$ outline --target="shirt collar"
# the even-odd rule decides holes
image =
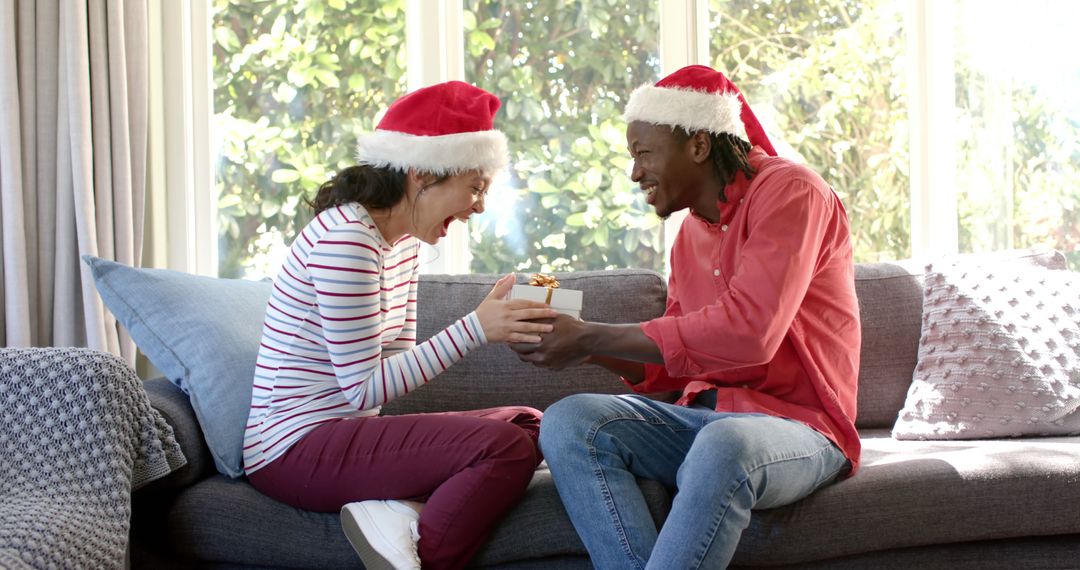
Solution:
[[[707,225],[718,225],[727,221],[733,211],[740,205],[748,190],[752,181],[741,172],[735,174],[735,180],[725,188],[726,202],[718,199],[718,205],[721,216],[718,224],[713,224],[690,209],[691,215]],[[753,146],[748,156],[748,161],[756,174],[762,170],[763,163],[770,157],[760,146]]]
[[[742,172],[737,172],[734,181],[726,187],[725,192],[727,199],[726,203],[720,202],[721,211],[724,212],[725,206],[729,207],[739,204],[739,201],[744,198],[751,184],[751,180],[746,177]],[[762,165],[770,156],[759,146],[753,146],[748,155],[748,162],[757,174],[762,170]]]

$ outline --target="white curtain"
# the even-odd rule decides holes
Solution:
[[[119,354],[134,364],[135,346],[103,307],[81,255],[89,254],[136,266],[141,258],[147,157],[148,44],[146,0],[0,0],[0,246],[0,342],[6,346],[86,346]]]

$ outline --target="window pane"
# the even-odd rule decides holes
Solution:
[[[1046,244],[1068,252],[1073,268],[1080,268],[1080,100],[1080,53],[1076,49],[1074,24],[1080,17],[1080,5],[1070,2],[1034,2],[1019,9],[1015,3],[960,0],[956,12],[956,92],[958,136],[958,208],[961,251],[986,251]]]
[[[909,228],[910,224],[906,76],[903,2],[892,0],[795,0],[785,1],[751,0],[710,0],[710,50],[714,67],[725,72],[740,87],[780,154],[803,162],[821,174],[843,200],[851,221],[856,261],[874,261],[907,257],[910,253]]]
[[[474,217],[470,227],[473,272],[542,271],[640,267],[662,270],[664,265],[663,226],[630,179],[622,113],[628,93],[641,84],[658,80],[658,13],[653,1],[606,2],[537,0],[527,2],[482,0],[465,2],[466,79],[497,94],[505,102],[496,120],[509,139],[512,165],[508,177],[490,191],[484,215]]]
[[[357,134],[372,130],[374,115],[405,91],[404,1],[354,0],[277,0],[265,2],[215,0],[213,9],[214,121],[220,146],[217,176],[219,237],[219,275],[226,277],[275,275],[289,242],[310,218],[310,209],[304,203],[333,172],[352,163]]]

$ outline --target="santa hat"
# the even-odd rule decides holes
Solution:
[[[643,85],[632,92],[624,114],[627,122],[640,121],[656,125],[667,125],[681,127],[690,132],[702,130],[715,134],[728,133],[761,147],[770,155],[777,156],[773,146],[738,88],[721,73],[706,66],[692,65],[680,69],[662,79],[654,85]]]
[[[406,95],[393,102],[373,133],[361,137],[358,141],[356,159],[362,164],[405,171],[409,169],[440,176],[474,170],[491,174],[507,165],[507,142],[504,133],[493,129],[493,119],[501,104],[496,96],[482,89],[460,81],[451,81],[423,88]]]

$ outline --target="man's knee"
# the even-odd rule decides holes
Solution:
[[[724,470],[744,471],[757,461],[759,456],[767,450],[760,433],[761,424],[740,418],[728,418],[705,425],[695,439],[691,454],[701,460],[710,460],[718,466],[723,466]]]
[[[545,410],[540,427],[540,445],[545,455],[549,458],[567,448],[574,450],[584,449],[584,443],[587,433],[595,423],[597,417],[602,414],[606,403],[612,396],[597,394],[575,394],[557,401]]]

